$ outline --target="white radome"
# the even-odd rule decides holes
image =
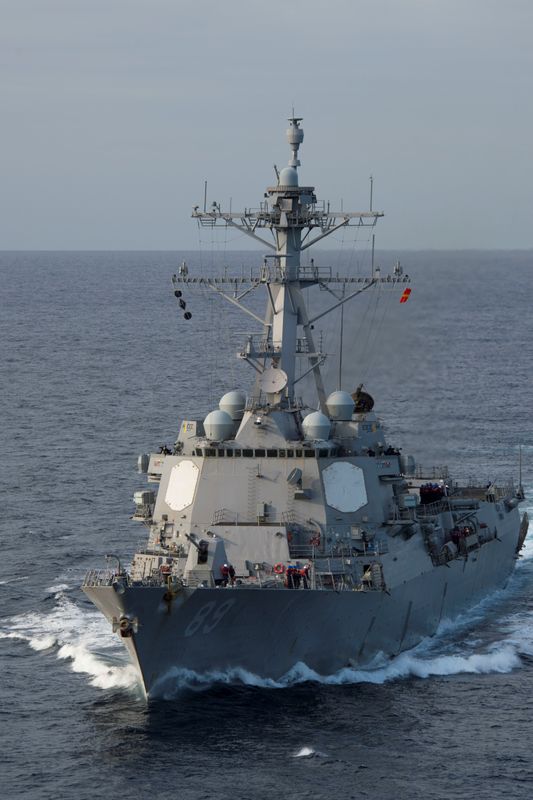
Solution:
[[[235,426],[231,417],[226,411],[217,409],[209,413],[204,420],[204,428],[206,437],[211,441],[223,441],[227,439],[233,434]]]
[[[241,420],[244,414],[246,402],[246,397],[244,393],[238,390],[233,390],[223,395],[219,403],[219,409],[227,413],[235,421]]]
[[[297,170],[293,167],[289,166],[284,168],[280,171],[279,180],[279,184],[282,186],[298,186],[298,175]]]
[[[328,417],[318,410],[308,415],[303,421],[302,425],[304,436],[306,440],[327,440],[329,437],[331,427],[331,423]]]
[[[329,395],[326,401],[327,410],[331,419],[341,421],[350,420],[354,410],[355,404],[353,399],[349,393],[344,391],[335,391]]]

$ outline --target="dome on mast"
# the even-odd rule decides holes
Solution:
[[[298,187],[298,174],[296,168],[292,166],[287,166],[280,171],[279,178],[279,186],[289,186]]]

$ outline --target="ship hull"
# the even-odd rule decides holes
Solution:
[[[377,655],[395,656],[435,632],[442,619],[453,619],[488,594],[505,586],[516,560],[514,536],[486,543],[467,558],[456,559],[444,566],[434,567],[412,579],[385,591],[331,591],[304,589],[214,588],[182,589],[170,603],[165,601],[163,587],[128,586],[121,595],[111,586],[84,586],[84,591],[110,621],[124,615],[135,621],[135,631],[122,639],[138,669],[146,695],[157,694],[173,671],[183,669],[204,673],[242,669],[264,678],[279,679],[300,661],[323,676],[348,666],[368,666]]]

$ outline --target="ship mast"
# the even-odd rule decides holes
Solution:
[[[333,276],[331,267],[301,265],[301,252],[343,227],[374,227],[382,212],[369,211],[361,212],[332,211],[327,203],[318,203],[313,186],[299,186],[299,149],[304,137],[299,118],[292,115],[288,121],[287,138],[291,152],[288,165],[280,171],[276,169],[277,185],[268,187],[258,210],[245,208],[243,212],[225,211],[216,203],[202,209],[195,205],[192,215],[204,227],[232,226],[274,251],[266,257],[258,274],[250,278],[249,286],[240,292],[235,288],[243,281],[227,275],[223,278],[203,277],[190,278],[187,273],[172,277],[174,284],[195,282],[209,287],[263,325],[261,342],[250,336],[241,355],[257,372],[254,393],[255,407],[267,405],[290,409],[296,407],[295,385],[308,374],[313,373],[319,406],[325,411],[326,396],[320,368],[326,356],[315,346],[312,330],[315,322],[377,283],[386,281],[390,283],[406,282],[407,277],[373,275],[368,278],[341,277]],[[303,289],[317,285],[330,292],[333,302],[329,308],[310,318],[303,295]],[[266,287],[267,301],[265,316],[262,320],[243,303],[244,297],[261,286]],[[296,358],[307,358],[308,367],[297,377]],[[272,237],[272,241],[262,235],[263,231]],[[335,284],[340,293],[331,288]]]

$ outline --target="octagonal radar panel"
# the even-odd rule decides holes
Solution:
[[[286,387],[288,380],[287,374],[282,369],[271,367],[264,370],[259,379],[259,385],[262,391],[267,394],[275,394],[281,392]]]
[[[199,469],[195,463],[189,460],[184,460],[173,466],[170,475],[165,497],[165,501],[170,508],[175,511],[181,511],[191,505],[193,501],[199,477]]]
[[[328,505],[342,512],[355,512],[368,503],[363,470],[359,467],[348,462],[336,462],[322,470],[322,475],[326,498]]]

